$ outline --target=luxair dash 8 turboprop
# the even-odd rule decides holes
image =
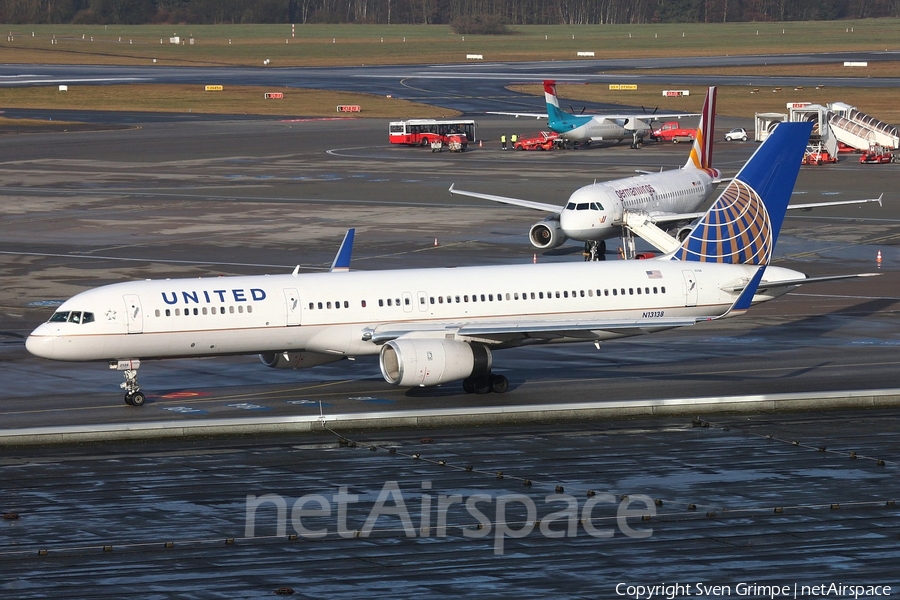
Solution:
[[[599,341],[675,328],[744,312],[755,301],[769,300],[809,280],[800,272],[769,265],[810,132],[810,123],[784,123],[763,143],[676,251],[666,256],[644,261],[586,262],[346,272],[270,275],[135,281],[102,286],[80,293],[68,300],[26,339],[26,348],[36,356],[63,361],[107,361],[112,369],[124,371],[125,402],[140,406],[146,399],[136,380],[140,360],[246,354],[259,354],[264,365],[275,368],[309,367],[362,355],[378,355],[382,375],[388,383],[399,386],[431,386],[462,380],[465,392],[505,392],[510,384],[504,375],[492,374],[492,357],[495,350],[529,344]]]
[[[689,232],[691,222],[705,213],[697,212],[709,199],[720,183],[727,181],[713,165],[713,146],[716,111],[716,87],[710,87],[705,98],[696,135],[688,158],[683,168],[594,183],[580,188],[573,192],[564,206],[521,199],[460,190],[450,186],[451,193],[553,213],[530,227],[529,240],[534,247],[543,250],[555,249],[569,239],[585,243],[585,257],[595,260],[605,260],[606,240],[636,233],[665,254],[673,251]],[[881,203],[881,198],[790,205],[789,209],[808,210],[812,208],[872,202]],[[675,239],[657,226],[667,229],[674,228]],[[623,248],[627,248],[632,244],[624,243]]]
[[[696,113],[643,114],[635,113],[596,115],[577,115],[566,112],[560,109],[556,88],[556,81],[546,79],[543,83],[547,113],[498,112],[492,111],[487,113],[520,117],[547,118],[549,128],[567,141],[588,144],[595,141],[612,141],[617,143],[623,140],[631,140],[631,148],[637,148],[643,143],[643,139],[651,134],[651,128],[647,121],[662,119],[679,119],[686,116],[696,116]]]

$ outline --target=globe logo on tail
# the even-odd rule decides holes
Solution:
[[[770,218],[762,200],[755,190],[742,181],[736,179],[731,181],[726,189],[681,245],[672,258],[685,261],[761,265],[769,263],[774,245]]]

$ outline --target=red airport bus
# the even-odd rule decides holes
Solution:
[[[449,145],[449,136],[465,136],[467,141],[475,141],[475,120],[449,120],[413,119],[408,121],[390,122],[389,141],[393,144],[401,144],[421,146],[427,146],[436,141],[440,141],[445,145]]]

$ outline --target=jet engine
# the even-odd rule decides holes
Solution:
[[[388,342],[381,347],[379,363],[384,379],[392,385],[406,387],[435,385],[490,373],[492,362],[491,352],[486,346],[442,339],[397,339]]]
[[[545,219],[533,225],[530,230],[529,234],[529,238],[533,246],[542,250],[555,248],[563,244],[568,239],[561,227],[558,213]]]
[[[334,355],[312,352],[269,352],[258,354],[261,361],[266,367],[281,369],[296,369],[313,367],[338,361],[345,357],[338,355]]]

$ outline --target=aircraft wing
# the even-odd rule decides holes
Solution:
[[[490,111],[485,114],[501,115],[503,116],[526,117],[538,119],[548,119],[548,113],[530,113],[508,112],[498,112]]]
[[[668,119],[679,119],[683,117],[687,117],[700,116],[700,113],[675,113],[665,114],[657,113],[653,114],[649,113],[633,113],[629,114],[600,114],[592,115],[586,114],[583,116],[592,116],[612,120],[631,120],[650,121]]]
[[[479,198],[502,203],[514,205],[547,212],[558,213],[562,211],[564,207],[556,205],[537,202],[519,199],[459,190],[455,189],[455,183],[449,189],[449,193]]]
[[[792,204],[787,207],[788,210],[802,210],[807,211],[815,208],[854,204],[860,204],[877,202],[881,206],[883,205],[882,200],[883,194],[877,198],[826,202],[798,204]],[[668,223],[682,221],[690,221],[706,214],[705,212],[696,212],[694,213],[674,213],[666,214],[662,213],[658,214],[651,213],[651,220],[655,223]]]
[[[636,335],[662,329],[693,325],[700,321],[705,321],[716,317],[656,318],[640,320],[632,319],[615,320],[611,319],[558,321],[549,320],[517,321],[504,320],[490,321],[475,321],[459,323],[421,323],[389,324],[377,327],[369,331],[371,341],[378,344],[401,338],[432,338],[438,335],[442,337],[449,335],[490,344],[500,344],[531,339],[545,341],[549,339],[585,337],[585,341],[595,339],[589,332],[596,331],[620,332],[624,335]]]

